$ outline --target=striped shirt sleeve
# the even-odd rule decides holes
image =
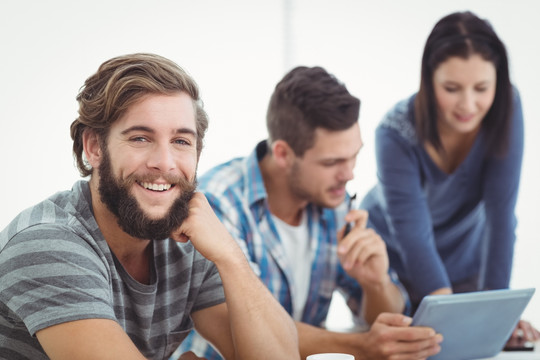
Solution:
[[[77,235],[65,227],[52,224],[40,224],[28,228],[14,235],[2,251],[2,258],[10,260],[0,262],[0,297],[3,303],[24,322],[32,336],[39,330],[58,323],[87,318],[100,318],[115,319],[109,288],[109,281],[106,269],[93,250],[83,241],[77,241]]]

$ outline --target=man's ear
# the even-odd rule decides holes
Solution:
[[[276,140],[272,145],[272,154],[277,164],[281,167],[287,167],[294,162],[295,156],[294,152],[287,142],[280,140]]]
[[[87,129],[83,134],[82,138],[83,142],[84,153],[86,158],[88,162],[94,169],[98,168],[102,160],[103,154],[100,144],[100,140],[98,135],[94,131]]]

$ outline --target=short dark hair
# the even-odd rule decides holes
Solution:
[[[346,130],[358,121],[360,100],[350,94],[344,84],[339,81],[324,69],[320,67],[311,67],[299,66],[288,72],[276,86],[270,100],[267,112],[267,127],[269,136],[268,143],[281,139],[288,143],[297,156],[302,156],[314,143],[314,133],[317,127],[333,131]]]
[[[470,11],[453,13],[444,17],[436,23],[426,42],[422,59],[420,88],[415,100],[415,118],[418,137],[420,142],[428,142],[440,151],[442,147],[437,126],[438,113],[433,84],[433,74],[439,65],[451,57],[458,57],[466,59],[473,55],[480,55],[484,60],[492,62],[496,70],[496,90],[494,100],[492,105],[482,122],[488,146],[488,153],[495,155],[502,155],[507,151],[509,139],[509,131],[512,112],[512,86],[510,81],[508,60],[506,48],[488,21],[480,18]]]
[[[185,71],[172,61],[154,54],[139,53],[115,57],[103,63],[95,74],[89,77],[81,88],[77,97],[79,105],[79,116],[71,125],[71,136],[73,140],[73,153],[81,176],[87,176],[92,174],[92,169],[83,158],[83,133],[88,130],[95,131],[103,142],[107,138],[111,125],[123,115],[128,109],[133,104],[149,94],[157,94],[170,95],[180,92],[186,92],[192,99],[196,111],[197,153],[199,157],[203,146],[203,139],[208,126],[208,118],[199,95],[199,90],[197,84]]]

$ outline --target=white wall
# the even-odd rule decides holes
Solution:
[[[4,227],[18,212],[57,191],[69,188],[78,177],[71,154],[70,124],[77,115],[76,93],[86,78],[105,60],[117,55],[135,52],[154,52],[170,58],[185,68],[199,83],[211,122],[199,168],[203,171],[234,156],[244,156],[266,133],[264,118],[268,99],[276,83],[286,71],[297,65],[321,65],[346,83],[350,91],[362,99],[360,121],[366,146],[359,157],[355,180],[350,185],[350,190],[362,194],[376,182],[372,132],[384,112],[398,100],[414,92],[418,86],[421,51],[427,35],[436,21],[450,12],[469,9],[490,20],[509,50],[513,80],[521,92],[525,115],[526,143],[521,187],[517,210],[519,222],[512,287],[540,287],[540,266],[536,258],[540,253],[540,240],[537,233],[540,173],[536,158],[540,154],[539,143],[533,136],[540,133],[539,125],[540,109],[535,105],[540,97],[540,76],[537,62],[540,57],[539,24],[540,3],[535,0],[458,0],[447,2],[428,0],[391,1],[327,0],[196,0],[155,0],[99,0],[88,2],[69,0],[3,0],[0,4],[0,43],[2,47],[0,63],[0,126],[3,136],[0,149],[3,170],[0,179],[0,228]],[[540,327],[540,295],[536,294],[525,315]]]

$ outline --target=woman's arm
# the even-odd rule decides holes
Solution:
[[[418,154],[420,145],[411,142],[399,135],[394,129],[380,126],[376,133],[376,151],[379,185],[381,187],[386,219],[392,239],[385,239],[394,250],[399,252],[414,293],[421,296],[426,295],[436,290],[451,287],[449,278],[444,265],[438,253],[434,238],[432,218],[424,190],[424,182],[431,180],[424,177],[421,160]]]
[[[486,168],[484,172],[485,176],[483,183],[483,198],[485,203],[486,221],[486,226],[488,245],[485,282],[484,287],[490,289],[507,288],[509,285],[515,239],[515,230],[516,226],[515,207],[518,193],[522,163],[524,140],[523,117],[521,103],[519,95],[516,90],[513,104],[514,108],[510,132],[508,153],[503,158],[492,158],[488,160]]]

